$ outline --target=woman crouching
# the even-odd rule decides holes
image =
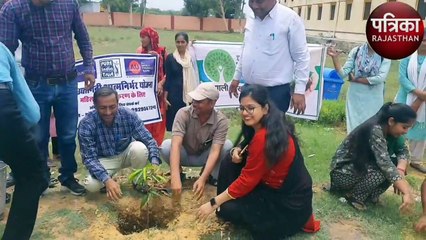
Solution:
[[[330,192],[342,193],[350,205],[359,210],[366,210],[366,202],[377,203],[380,195],[386,191],[392,183],[395,190],[403,194],[403,203],[400,210],[408,210],[414,202],[410,191],[410,187],[408,183],[404,178],[409,157],[409,152],[403,136],[414,125],[416,118],[416,114],[409,105],[394,103],[386,103],[381,108],[377,114],[356,128],[346,138],[338,148],[332,160],[330,173],[331,183]]]
[[[233,149],[230,157],[222,162],[219,175],[217,191],[218,195],[200,207],[197,217],[203,220],[215,210],[219,217],[234,224],[245,226],[251,233],[254,239],[280,239],[294,234],[302,230],[305,225],[309,225],[308,231],[314,231],[319,229],[319,222],[313,221],[312,208],[312,180],[305,166],[303,157],[299,149],[297,140],[294,134],[294,127],[285,122],[282,113],[272,103],[268,97],[266,88],[256,85],[245,85],[239,97],[242,122],[242,130],[244,138],[240,148]],[[241,154],[242,150],[248,145],[247,154]]]

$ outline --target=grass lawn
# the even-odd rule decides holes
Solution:
[[[398,209],[401,198],[391,193],[385,193],[378,206],[372,206],[365,212],[357,212],[344,203],[340,202],[338,198],[322,191],[320,186],[329,181],[328,168],[332,156],[345,135],[345,129],[339,126],[343,123],[336,123],[332,126],[327,126],[312,122],[297,121],[297,130],[306,164],[312,176],[314,184],[314,209],[316,216],[322,223],[322,230],[316,234],[299,234],[291,239],[425,239],[426,235],[419,235],[412,230],[412,226],[420,213],[420,203],[416,203],[415,214],[408,216],[400,216]],[[64,199],[70,197],[56,194],[51,196],[47,195],[47,200],[42,199],[41,206],[43,214],[38,217],[34,233],[34,239],[88,239],[80,233],[91,224],[96,224],[96,219],[93,220],[93,212],[86,211],[86,206],[94,205],[96,209],[95,215],[99,213],[106,213],[112,221],[116,217],[110,210],[110,205],[104,201],[97,202],[88,198],[71,198],[71,203],[67,205],[60,204]],[[117,28],[89,27],[90,34],[94,47],[95,55],[111,53],[133,53],[140,43],[138,29]],[[236,33],[215,33],[189,32],[190,38],[200,40],[242,41],[243,35]],[[398,88],[398,62],[393,62],[386,86],[386,100],[392,100]],[[249,235],[244,230],[232,230],[224,234],[220,231],[203,235],[202,239],[221,239],[229,237],[233,239],[250,239]],[[229,139],[234,140],[238,132],[240,123],[237,112],[230,110],[225,110],[227,116],[231,117],[231,129],[229,133]],[[174,50],[174,32],[168,31],[160,31],[160,41],[162,45],[166,46],[169,52]],[[417,193],[423,176],[414,175],[407,177]],[[58,224],[66,224],[62,221],[68,222],[69,226],[60,236],[53,229]],[[78,156],[80,179],[84,176],[85,171]],[[345,83],[339,101],[344,101],[347,88]],[[49,210],[49,204],[60,206],[58,210]],[[4,227],[4,219],[0,224],[0,232]],[[327,66],[331,66],[331,61],[327,58]],[[77,211],[70,211],[69,209],[80,209]],[[112,236],[104,239],[115,239]],[[344,57],[340,60],[343,64]]]

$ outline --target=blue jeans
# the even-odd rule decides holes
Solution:
[[[27,82],[32,93],[40,108],[41,114],[41,118],[38,124],[39,126],[39,133],[37,134],[39,147],[47,165],[48,153],[49,133],[51,112],[52,106],[55,113],[57,134],[58,138],[58,148],[61,159],[61,168],[59,169],[60,175],[58,179],[62,183],[71,178],[74,178],[74,174],[77,170],[77,166],[75,158],[76,142],[75,142],[78,118],[78,102],[77,95],[78,93],[77,80],[75,79],[66,83],[58,85],[51,85],[47,84],[46,79],[40,78],[41,79],[33,80],[27,79]]]

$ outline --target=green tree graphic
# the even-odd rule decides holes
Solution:
[[[226,51],[220,49],[216,49],[209,52],[206,57],[204,61],[204,70],[207,76],[212,80],[216,82],[228,82],[232,81],[234,73],[235,73],[236,65],[231,55]]]

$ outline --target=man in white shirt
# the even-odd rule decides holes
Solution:
[[[230,86],[229,94],[238,97],[238,93],[237,88],[241,79],[247,84],[256,84],[268,87],[269,96],[281,111],[286,112],[290,106],[290,98],[296,114],[303,114],[306,106],[304,93],[309,76],[309,65],[310,57],[306,41],[305,28],[301,19],[293,10],[280,4],[275,0],[249,0],[249,5],[255,14],[247,17],[245,29],[244,44],[234,78]],[[294,79],[295,85],[294,93],[291,97],[290,84]]]

